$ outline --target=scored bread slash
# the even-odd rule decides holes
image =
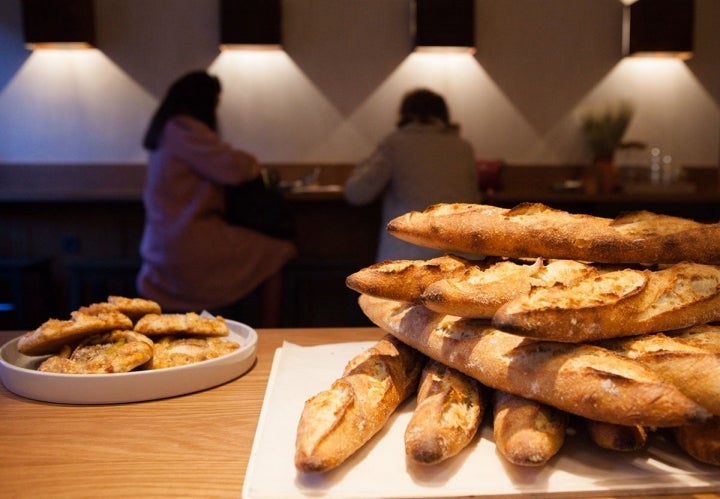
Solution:
[[[493,433],[498,452],[511,463],[522,466],[541,466],[547,463],[563,447],[568,421],[568,416],[565,412],[533,400],[496,390],[493,396]]]
[[[545,263],[541,258],[532,263],[519,263],[512,261],[500,261],[485,269],[478,267],[470,268],[459,276],[451,276],[435,281],[425,288],[419,301],[428,308],[437,312],[469,318],[483,318],[490,319],[502,305],[536,287],[549,287],[574,284],[582,279],[600,273],[597,268],[571,260],[551,260]]]
[[[470,268],[476,268],[485,269],[498,260],[469,260],[451,255],[446,255],[428,260],[389,260],[377,263],[364,268],[346,277],[346,286],[351,289],[360,293],[396,300],[417,302],[426,287],[437,280],[462,275]]]
[[[21,336],[18,342],[18,351],[26,355],[42,355],[56,352],[64,345],[95,334],[116,330],[125,330],[132,329],[133,325],[131,319],[120,311],[110,310],[96,314],[87,314],[77,311],[72,312],[70,320],[50,319],[34,330],[28,332]]]
[[[206,316],[201,316],[193,312],[182,314],[148,314],[139,319],[135,325],[134,330],[148,336],[183,334],[202,336],[225,336],[229,335],[229,329],[225,320],[219,316],[212,317]]]
[[[362,295],[358,301],[366,316],[378,326],[429,357],[467,374],[486,386],[535,400],[586,418],[620,424],[665,427],[677,426],[711,417],[709,412],[643,364],[594,345],[531,340],[493,328],[487,322],[437,314],[422,306]]]
[[[429,360],[423,369],[417,393],[417,405],[407,426],[404,436],[406,455],[414,462],[425,465],[438,463],[456,455],[471,443],[476,434],[483,416],[483,402],[478,382],[462,373],[437,361]]]
[[[389,233],[404,241],[449,252],[517,258],[537,257],[575,260],[599,263],[638,263],[653,264],[689,261],[710,264],[720,264],[720,223],[705,224],[686,219],[643,211],[620,216],[614,219],[581,214],[573,214],[537,203],[523,203],[509,209],[477,204],[447,203],[433,205],[422,211],[412,211],[390,221],[386,227]]]
[[[416,390],[424,358],[421,354],[390,335],[386,335],[374,345],[349,361],[340,378],[336,379],[330,388],[315,395],[306,401],[297,428],[294,462],[297,469],[302,472],[317,473],[328,471],[343,463],[382,429],[400,404]]]
[[[679,338],[670,337],[659,333],[636,337],[608,340],[598,344],[603,347],[644,364],[659,374],[662,378],[678,387],[681,391],[714,414],[720,416],[720,353],[715,353],[688,343]]]
[[[563,287],[537,288],[505,304],[497,311],[492,320],[493,325],[499,329],[537,339],[567,342],[595,341],[684,328],[720,319],[720,267],[691,263],[680,263],[657,271],[628,269],[604,273],[587,278],[573,285]]]

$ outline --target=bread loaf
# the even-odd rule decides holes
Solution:
[[[592,341],[683,328],[720,319],[720,267],[684,262],[657,271],[628,269],[603,273],[589,277],[573,285],[547,288],[535,288],[525,295],[515,298],[498,309],[492,320],[494,326],[503,330],[539,339],[568,342]]]
[[[486,268],[496,261],[472,261],[452,255],[447,255],[428,260],[390,260],[374,264],[359,270],[346,278],[346,286],[360,293],[401,301],[417,302],[421,294],[428,285],[437,280],[462,274],[470,268]]]
[[[416,390],[424,357],[388,334],[373,346],[349,361],[341,377],[335,381],[329,389],[321,392],[306,401],[298,424],[294,462],[297,469],[304,472],[325,472],[338,466],[358,450],[378,432],[401,403]]]
[[[587,429],[591,440],[597,445],[602,448],[610,450],[625,452],[640,450],[646,446],[648,438],[646,429],[640,425],[621,425],[591,420],[585,420]]]
[[[479,427],[483,413],[483,405],[479,386],[477,381],[437,361],[429,360],[423,369],[417,395],[417,405],[404,434],[406,454],[412,461],[421,464],[436,464],[456,455],[472,441]]]
[[[707,411],[642,364],[596,346],[531,340],[490,327],[486,322],[438,314],[420,306],[362,295],[358,301],[366,316],[381,328],[428,356],[473,377],[486,386],[535,400],[587,418],[620,424],[666,427],[677,426],[710,417]]]
[[[689,344],[679,339],[672,338],[660,333],[636,337],[612,340],[600,343],[600,345],[629,358],[639,361],[660,375],[663,379],[679,388],[683,393],[716,415],[720,415],[720,354],[709,351]]]
[[[536,203],[524,203],[510,209],[486,205],[457,203],[432,205],[423,211],[413,211],[391,220],[387,226],[389,233],[407,242],[451,252],[519,258],[538,257],[606,263],[675,263],[688,260],[699,263],[720,264],[720,224],[704,224],[681,218],[655,214],[645,211],[624,215],[614,219],[565,212]]]
[[[514,464],[522,466],[541,466],[547,463],[561,448],[564,442],[567,423],[567,414],[553,407],[526,398],[513,395],[500,391],[495,391],[493,399],[493,432],[497,450],[505,459]]]
[[[720,466],[720,417],[716,416],[710,420],[702,423],[682,426],[672,430],[676,440],[682,449],[695,459],[705,463]]]
[[[678,339],[690,345],[718,354],[720,354],[720,324],[702,324],[681,330],[672,331],[667,333],[671,337]]]
[[[430,309],[440,313],[470,318],[492,318],[496,311],[505,303],[519,296],[527,293],[534,287],[551,287],[559,284],[570,285],[585,277],[597,274],[598,270],[588,265],[570,260],[552,260],[546,263],[540,258],[531,263],[522,263],[508,260],[498,262],[487,268],[482,268],[477,266],[469,268],[460,276],[450,276],[432,283],[426,287],[420,298],[420,302]]]

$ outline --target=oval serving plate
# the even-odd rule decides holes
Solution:
[[[257,334],[255,330],[243,323],[227,320],[230,331],[228,338],[240,343],[241,347],[232,353],[216,358],[192,364],[164,369],[105,374],[63,374],[39,372],[35,367],[48,356],[38,357],[25,356],[17,350],[18,337],[8,342],[0,348],[0,378],[7,389],[19,396],[46,402],[73,404],[105,404],[135,402],[165,398],[187,394],[214,387],[234,379],[248,371],[254,364],[256,357]]]

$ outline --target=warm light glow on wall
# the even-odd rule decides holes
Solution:
[[[7,162],[29,161],[34,162],[111,162],[120,159],[143,161],[145,157],[140,138],[157,103],[155,98],[141,87],[98,49],[75,51],[51,49],[33,52],[0,92],[0,127],[3,131],[3,139],[0,155]],[[131,123],[138,133],[124,133],[121,123]]]

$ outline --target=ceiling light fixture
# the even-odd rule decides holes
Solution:
[[[30,49],[49,48],[92,48],[95,44],[94,9],[93,0],[22,0],[21,4],[25,45]]]
[[[411,0],[411,31],[413,38],[414,51],[453,52],[475,53],[475,29],[474,0]]]
[[[623,23],[623,55],[635,57],[672,57],[686,60],[691,58],[693,53],[693,35],[695,4],[695,0],[638,0],[624,6]]]
[[[281,0],[220,0],[220,46],[221,50],[236,49],[267,50],[281,50],[282,38],[281,15]]]

